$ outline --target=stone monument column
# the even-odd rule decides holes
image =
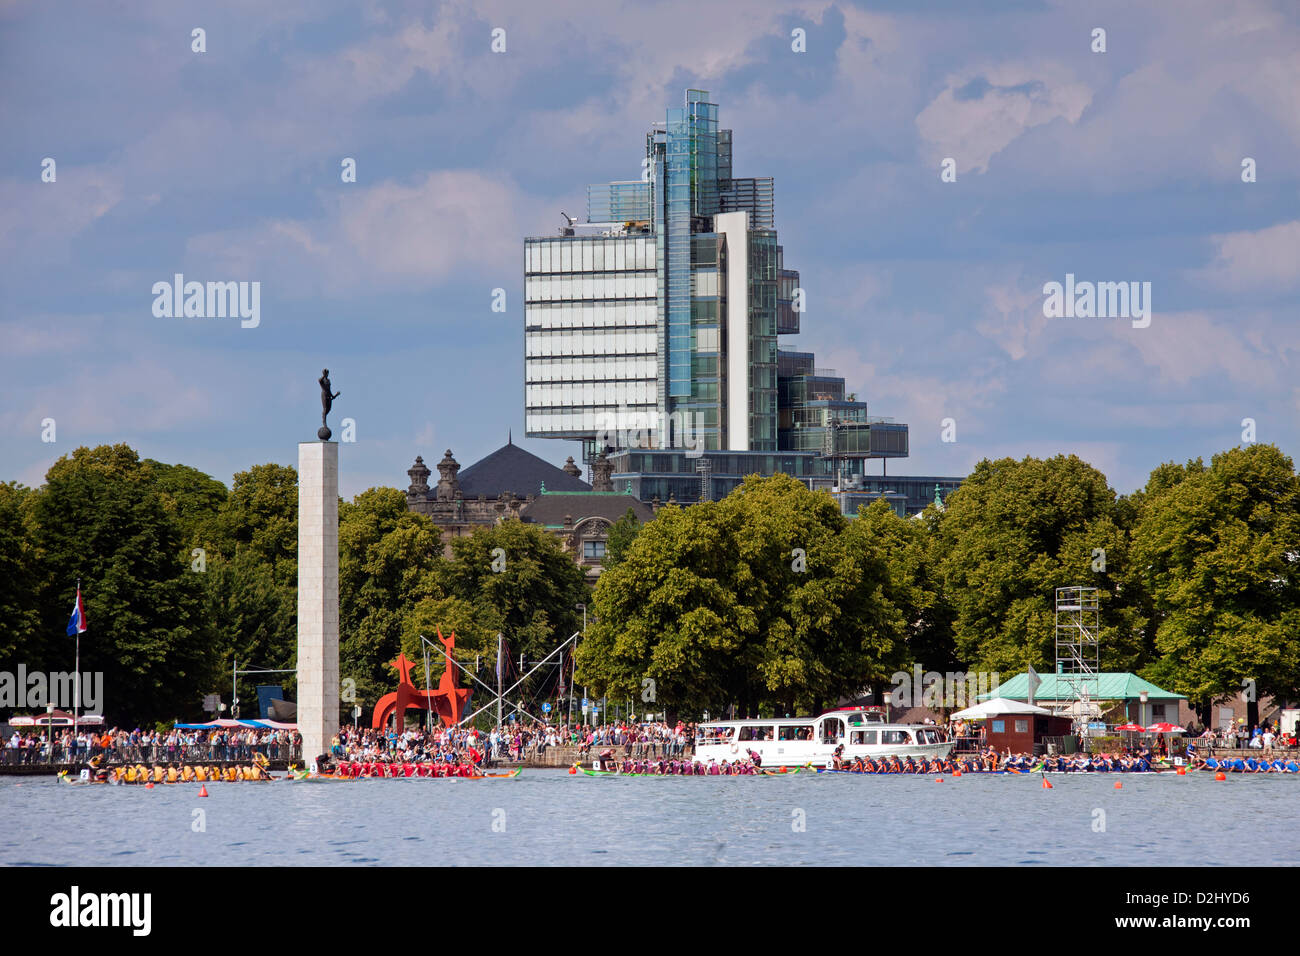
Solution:
[[[298,685],[297,724],[303,739],[302,761],[308,768],[318,755],[328,753],[332,738],[338,732],[339,696],[338,497],[338,444],[323,440],[299,444],[298,582],[298,644],[297,663]],[[321,433],[327,437],[329,431],[322,426]]]

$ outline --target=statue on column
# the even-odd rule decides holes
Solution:
[[[328,441],[332,434],[326,423],[326,418],[332,408],[333,400],[341,395],[341,392],[331,393],[331,385],[328,369],[323,369],[322,375],[318,382],[321,388],[322,418],[322,425],[318,432],[318,438],[323,441]]]

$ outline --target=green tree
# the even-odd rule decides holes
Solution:
[[[495,608],[457,597],[424,598],[409,612],[403,624],[401,644],[403,650],[416,665],[411,673],[414,681],[423,682],[425,678],[423,637],[433,645],[430,651],[429,681],[432,686],[439,681],[446,666],[442,648],[438,641],[439,632],[444,637],[455,635],[455,658],[464,665],[478,657],[488,662],[488,668],[494,668],[498,634],[503,628],[502,620]],[[471,682],[462,678],[460,684],[471,687]]]
[[[296,588],[297,523],[298,501],[297,474],[294,468],[271,463],[256,466],[235,475],[231,489],[215,522],[202,528],[212,537],[206,537],[199,543],[229,557],[246,550],[271,567],[275,583]]]
[[[617,564],[622,558],[641,528],[641,524],[633,509],[629,508],[626,513],[611,526],[607,536],[605,557],[602,562],[602,570],[607,570]]]
[[[188,545],[205,549],[206,572],[199,575],[204,591],[203,629],[219,678],[207,691],[224,690],[235,659],[243,668],[278,669],[295,667],[297,638],[297,473],[293,468],[269,462],[235,474],[231,488],[213,516],[202,506],[216,499],[216,490],[183,466],[171,466],[168,475],[168,498],[175,498],[175,485],[189,483],[191,503],[175,510],[191,516]],[[274,675],[291,693],[295,684],[294,674]],[[252,679],[246,677],[240,688],[241,700],[250,700]],[[240,712],[246,717],[252,712],[245,706]]]
[[[917,518],[900,518],[884,500],[878,500],[868,507],[860,508],[858,516],[846,532],[850,546],[872,553],[885,569],[888,577],[882,584],[882,597],[888,600],[897,613],[901,629],[899,639],[903,671],[918,663],[926,671],[944,672],[962,669],[962,663],[957,656],[953,633],[953,611],[943,594],[941,577],[942,553],[936,542],[944,512],[931,505]]]
[[[757,686],[748,686],[735,697],[745,713],[757,713],[764,703],[787,712],[833,705],[839,698],[854,696],[886,675],[898,658],[906,627],[891,594],[888,566],[884,552],[874,543],[850,532],[856,525],[843,516],[836,501],[827,493],[810,491],[803,483],[784,474],[766,478],[751,477],[721,503],[721,510],[734,512],[732,548],[736,559],[733,578],[740,602],[751,611],[761,650]]]
[[[727,524],[735,518],[724,514],[716,502],[685,508],[665,506],[641,532],[618,564],[603,572],[594,590],[591,620],[577,653],[578,671],[576,681],[615,698],[637,698],[646,688],[642,680],[653,680],[657,698],[670,703],[673,710],[695,714],[736,699],[734,693],[754,681],[761,658],[753,615],[738,599],[734,582],[733,557],[729,552],[735,532]],[[734,684],[738,670],[749,672],[738,689]]]
[[[1290,699],[1300,693],[1300,650],[1294,637],[1300,632],[1300,485],[1291,460],[1271,444],[1232,449],[1214,456],[1208,469],[1199,458],[1183,466],[1167,464],[1154,471],[1140,499],[1140,518],[1132,538],[1136,563],[1150,594],[1155,645],[1162,656],[1144,672],[1149,679],[1189,697],[1207,723],[1210,702],[1254,687],[1256,697],[1268,694]]]
[[[356,681],[358,698],[370,705],[393,687],[393,670],[387,666],[402,646],[403,622],[421,600],[441,596],[435,573],[442,550],[438,533],[427,517],[408,511],[405,494],[393,488],[371,488],[339,508],[340,676]]]
[[[512,519],[452,540],[453,559],[439,563],[437,577],[443,596],[466,600],[483,611],[482,620],[497,620],[513,655],[523,654],[529,660],[539,660],[580,628],[580,614],[574,606],[589,600],[584,575],[554,536],[538,526]]]
[[[229,675],[233,657],[243,666],[261,669],[293,668],[296,657],[296,597],[292,588],[276,583],[272,566],[250,551],[242,551],[229,558],[216,554],[210,555],[203,576],[203,628],[209,639],[208,646],[222,676]],[[285,674],[272,682],[294,686],[293,675]],[[241,694],[246,700],[249,690],[245,686]],[[252,713],[244,708],[243,717]],[[224,680],[217,686],[225,688]]]
[[[897,609],[887,600],[888,572],[881,552],[869,541],[848,539],[845,520],[831,496],[813,492],[786,475],[751,479],[721,502],[665,508],[637,536],[619,563],[602,574],[594,594],[595,616],[578,655],[579,679],[601,693],[640,699],[649,686],[662,708],[692,714],[734,703],[746,714],[765,708],[785,712],[821,706],[879,679],[896,656],[905,627]]]
[[[37,643],[38,621],[34,544],[25,519],[36,493],[21,484],[5,482],[0,484],[0,660],[11,670],[20,649],[31,648]]]
[[[1030,664],[1039,670],[1055,666],[1055,588],[1076,585],[1098,587],[1102,610],[1102,668],[1143,662],[1140,627],[1134,611],[1138,595],[1123,587],[1128,568],[1126,538],[1115,496],[1101,473],[1072,455],[1046,459],[981,461],[956,493],[950,496],[935,539],[942,558],[942,587],[945,600],[952,606],[955,655],[969,668],[1013,674]]]
[[[181,531],[182,541],[185,547],[203,546],[203,542],[212,538],[216,530],[213,526],[230,494],[224,484],[196,469],[185,465],[170,465],[147,458],[144,463],[151,469],[164,510],[173,516]]]
[[[72,663],[72,641],[64,633],[77,582],[81,581],[89,628],[81,641],[82,669],[103,672],[106,710],[120,721],[140,720],[154,714],[197,714],[200,694],[213,680],[213,662],[200,628],[201,584],[182,559],[181,525],[164,506],[154,468],[124,444],[81,448],[53,463],[31,510],[39,569],[39,606],[45,668],[62,670]]]

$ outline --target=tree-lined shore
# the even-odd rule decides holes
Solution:
[[[450,560],[430,519],[408,511],[401,490],[375,487],[339,505],[341,668],[366,710],[394,684],[388,662],[404,649],[424,680],[420,636],[456,631],[458,657],[493,673],[497,633],[505,634],[513,656],[537,660],[582,626],[581,604],[589,605],[588,629],[577,653],[577,682],[596,694],[654,703],[644,709],[692,715],[734,704],[743,712],[805,712],[872,687],[888,688],[891,674],[918,663],[927,670],[1013,672],[1053,666],[1053,590],[1060,585],[1096,586],[1101,596],[1101,669],[1132,670],[1202,706],[1251,684],[1258,696],[1300,697],[1300,480],[1291,459],[1271,445],[1251,445],[1181,465],[1163,463],[1134,495],[1117,495],[1100,472],[1074,456],[981,461],[959,491],[916,518],[899,518],[882,500],[846,519],[830,496],[787,477],[751,478],[723,501],[663,509],[644,527],[624,518],[611,532],[605,570],[593,592],[554,536],[537,526],[511,520],[453,541]],[[80,578],[90,629],[81,642],[82,669],[103,671],[110,718],[121,724],[200,716],[201,696],[218,691],[228,703],[231,660],[262,668],[293,667],[296,644],[297,475],[291,467],[266,463],[235,475],[230,487],[188,466],[142,459],[126,444],[79,449],[54,463],[40,489],[0,482],[0,663],[51,672],[72,668],[66,619]]]

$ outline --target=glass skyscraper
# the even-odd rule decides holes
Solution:
[[[615,462],[615,476],[634,483],[653,459],[656,474],[705,475],[676,485],[708,497],[712,464],[757,472],[783,471],[832,485],[863,474],[865,459],[907,456],[908,426],[867,416],[867,403],[846,392],[844,379],[816,366],[812,353],[778,349],[778,336],[799,333],[802,298],[798,272],[786,267],[774,223],[773,179],[733,177],[733,131],[719,128],[718,107],[704,90],[687,90],[684,104],[647,130],[641,178],[588,186],[586,223],[569,222],[556,236],[525,239],[525,402],[527,435],[581,440],[584,462],[603,452]]]

